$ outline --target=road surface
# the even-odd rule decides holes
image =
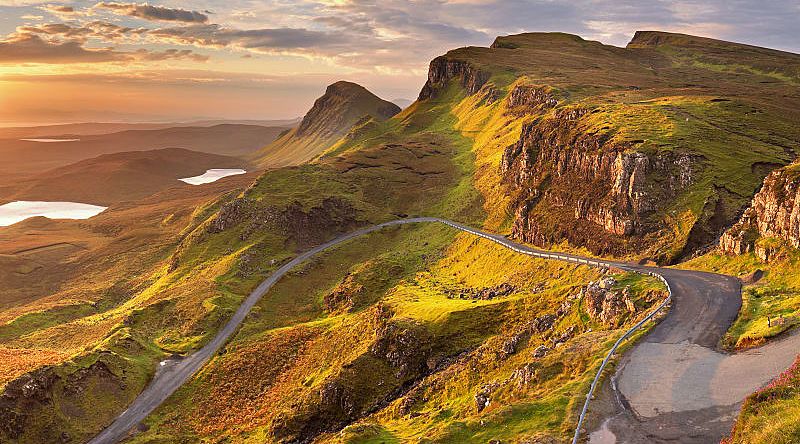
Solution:
[[[614,403],[605,398],[605,411],[614,416],[603,424],[603,431],[592,434],[595,442],[615,442],[614,437],[620,437],[619,442],[655,442],[661,438],[652,431],[668,430],[682,442],[712,442],[711,435],[718,442],[721,431],[729,429],[738,402],[791,364],[799,344],[800,334],[790,340],[764,347],[757,352],[729,356],[715,350],[716,343],[736,316],[741,303],[739,282],[736,278],[701,272],[640,266],[631,264],[536,250],[511,241],[502,236],[483,232],[448,220],[430,217],[421,217],[391,221],[346,234],[301,254],[275,271],[249,295],[227,323],[207,345],[183,359],[165,361],[149,385],[115,421],[88,443],[93,444],[110,444],[119,442],[217,353],[239,327],[252,308],[267,291],[290,270],[322,251],[386,227],[416,223],[440,223],[491,240],[522,254],[595,266],[612,266],[639,272],[656,272],[667,280],[673,292],[673,308],[666,317],[625,359],[616,376],[619,391],[613,393]],[[702,431],[688,430],[683,413],[695,414],[700,410],[713,425],[698,424]],[[684,441],[681,427],[690,434],[703,437],[700,441]],[[611,398],[611,394],[604,393],[602,397]],[[596,441],[601,434],[605,441]],[[738,381],[734,388],[730,381]]]
[[[593,444],[696,443],[717,443],[729,433],[744,398],[764,385],[791,365],[800,351],[800,335],[792,334],[759,348],[733,354],[719,350],[718,343],[736,317],[741,304],[741,289],[739,280],[732,277],[675,269],[658,269],[659,273],[668,281],[673,292],[672,309],[665,319],[623,357],[612,380],[594,404],[596,409],[591,428],[593,432],[589,442]]]

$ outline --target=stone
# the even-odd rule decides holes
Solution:
[[[774,238],[782,240],[794,248],[800,248],[800,177],[799,162],[785,167],[775,170],[766,177],[760,190],[754,197],[750,205],[744,212],[738,221],[721,236],[719,246],[722,251],[728,254],[738,255],[753,252],[763,261],[768,262],[774,257],[775,247],[756,244],[759,238]]]
[[[545,357],[550,350],[549,348],[544,345],[540,345],[534,350],[533,355],[534,358],[541,358]]]

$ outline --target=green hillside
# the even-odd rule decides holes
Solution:
[[[379,98],[360,85],[349,82],[341,81],[328,86],[324,95],[318,99],[297,127],[291,129],[253,155],[256,164],[265,168],[271,168],[298,165],[312,160],[325,149],[347,133],[351,127],[373,121],[382,121],[391,117],[400,112],[400,108],[394,104]]]

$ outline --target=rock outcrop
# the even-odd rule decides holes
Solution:
[[[62,374],[57,367],[50,366],[40,368],[9,382],[0,395],[0,442],[46,442],[51,443],[84,442],[94,431],[90,428],[82,432],[80,437],[70,436],[73,430],[66,431],[60,415],[69,412],[77,420],[87,421],[87,415],[98,416],[104,420],[110,420],[111,413],[107,411],[97,412],[87,412],[87,391],[94,389],[103,390],[111,396],[122,397],[128,387],[124,378],[114,374],[107,363],[102,360],[98,360],[90,365],[79,368],[69,375]],[[30,436],[38,436],[37,440],[31,441]]]
[[[356,209],[349,202],[337,197],[325,197],[321,203],[306,210],[301,202],[295,201],[283,208],[274,205],[268,206],[261,205],[259,201],[242,196],[224,204],[206,229],[210,233],[218,233],[243,225],[240,237],[244,240],[257,230],[265,228],[278,230],[289,239],[301,246],[306,246],[319,243],[335,233],[346,231],[359,225]]]
[[[616,285],[616,281],[612,278],[604,278],[599,281],[590,283],[586,288],[582,290],[585,304],[586,310],[590,317],[596,321],[611,327],[616,327],[622,324],[629,315],[636,313],[636,308],[631,298],[629,286],[620,291],[611,289]]]
[[[596,254],[625,253],[636,247],[632,236],[641,237],[661,227],[647,218],[667,201],[692,184],[700,165],[700,159],[693,155],[671,152],[648,154],[636,150],[636,142],[616,142],[609,131],[587,131],[583,119],[591,110],[583,108],[556,108],[550,116],[525,125],[519,140],[506,148],[501,161],[501,175],[515,197],[513,236],[543,247],[564,240],[587,247]],[[538,93],[529,93],[529,97],[537,97],[547,105],[551,100]]]
[[[445,87],[450,80],[456,79],[460,79],[460,84],[470,95],[478,92],[489,79],[489,74],[476,68],[467,61],[456,59],[451,59],[446,56],[439,56],[432,60],[429,67],[428,79],[422,89],[419,95],[419,100],[424,100],[435,97],[440,90]]]
[[[754,197],[750,206],[746,209],[738,222],[724,233],[720,239],[720,247],[722,251],[731,254],[744,254],[752,251],[763,260],[768,261],[771,255],[771,248],[761,245],[756,242],[760,237],[776,238],[784,241],[795,248],[800,248],[800,164],[794,164],[774,171],[765,178],[762,188]]]
[[[385,319],[388,312],[381,308],[376,308],[374,312],[377,322],[376,336],[366,352],[344,366],[341,371],[328,377],[311,395],[298,400],[293,410],[280,414],[271,431],[273,442],[310,442],[320,433],[338,430],[401,395],[415,382],[430,373],[429,363],[434,339],[425,327],[416,323],[397,322]]]
[[[558,104],[558,100],[549,88],[531,85],[516,85],[508,95],[507,102],[507,107],[512,115],[522,115],[540,110],[552,108]]]

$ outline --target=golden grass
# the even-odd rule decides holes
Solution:
[[[7,383],[28,372],[43,366],[48,365],[57,364],[68,358],[70,355],[69,351],[48,349],[35,349],[11,347],[0,345],[0,374],[0,390]]]

